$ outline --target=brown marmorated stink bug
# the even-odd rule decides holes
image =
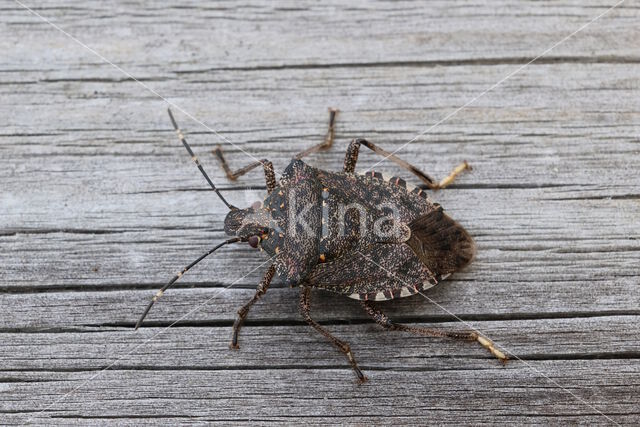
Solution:
[[[410,296],[432,287],[471,261],[475,251],[474,241],[464,228],[444,213],[441,206],[431,201],[421,188],[412,186],[400,177],[388,178],[374,171],[356,175],[355,168],[360,147],[364,146],[396,163],[422,180],[428,189],[437,190],[450,184],[458,174],[470,166],[465,162],[439,183],[407,162],[363,139],[353,140],[348,147],[342,172],[331,172],[311,167],[300,160],[303,156],[332,147],[336,110],[330,110],[329,128],[325,141],[298,154],[290,163],[278,182],[271,162],[265,159],[251,164],[232,173],[219,146],[215,151],[228,177],[232,180],[259,166],[263,167],[266,179],[267,193],[263,203],[244,209],[237,208],[227,202],[209,178],[188,144],[169,109],[170,118],[181,141],[212,188],[230,210],[225,219],[225,233],[234,237],[217,245],[186,267],[155,295],[136,325],[137,329],[156,300],[182,275],[205,257],[226,244],[244,242],[269,254],[273,259],[254,295],[238,312],[230,345],[234,349],[238,348],[238,333],[252,305],[265,293],[276,273],[287,285],[301,287],[299,308],[304,320],[344,353],[360,382],[366,381],[347,343],[335,337],[310,316],[310,296],[312,288],[322,289],[347,296],[360,301],[365,311],[383,328],[429,336],[477,341],[499,359],[506,362],[507,357],[495,347],[491,341],[474,331],[449,332],[394,323],[375,306],[373,302]]]

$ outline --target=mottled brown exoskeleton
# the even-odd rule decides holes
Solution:
[[[251,307],[266,291],[276,274],[286,285],[301,287],[300,310],[305,320],[345,354],[359,381],[366,381],[347,343],[335,337],[310,316],[310,297],[312,288],[322,289],[359,300],[367,313],[385,329],[411,332],[422,335],[477,341],[503,362],[508,359],[491,342],[474,331],[448,332],[394,323],[374,305],[373,301],[389,300],[414,295],[432,287],[470,262],[475,252],[474,242],[466,230],[444,212],[441,206],[431,201],[422,188],[412,186],[400,177],[386,177],[376,172],[354,173],[359,151],[363,146],[389,159],[418,177],[431,190],[445,188],[462,171],[471,167],[465,162],[439,183],[407,162],[363,139],[357,139],[349,143],[342,172],[331,172],[309,166],[300,159],[309,154],[332,147],[336,110],[330,110],[329,130],[325,141],[298,154],[286,168],[281,178],[277,181],[272,163],[265,159],[251,164],[235,172],[231,171],[219,147],[214,151],[231,181],[261,165],[266,176],[267,194],[263,202],[243,210],[228,203],[211,181],[187,143],[170,111],[170,117],[178,136],[213,189],[230,210],[225,219],[225,232],[233,237],[210,250],[179,273],[155,295],[135,328],[139,327],[150,308],[163,292],[196,263],[223,245],[238,242],[246,242],[272,256],[273,262],[268,268],[252,299],[238,311],[230,347],[238,349],[238,333]]]

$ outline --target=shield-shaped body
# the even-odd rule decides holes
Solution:
[[[441,280],[470,262],[475,252],[473,240],[464,228],[444,213],[441,207],[430,200],[422,189],[414,187],[397,177],[388,178],[378,173],[370,172],[363,175],[326,171],[314,168],[299,160],[293,160],[286,169],[278,185],[265,199],[263,207],[253,213],[266,232],[260,243],[263,250],[276,257],[276,270],[284,282],[292,286],[305,284],[363,300],[384,300],[412,295],[435,285]]]

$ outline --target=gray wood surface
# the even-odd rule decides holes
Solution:
[[[235,353],[227,348],[235,312],[253,293],[267,258],[247,247],[228,247],[196,268],[160,301],[138,333],[131,328],[150,296],[175,272],[223,237],[224,207],[207,188],[170,128],[164,101],[11,0],[0,4],[0,401],[0,424],[306,423],[311,424],[640,424],[640,233],[637,228],[640,211],[640,3],[627,1],[398,153],[438,178],[465,158],[475,167],[450,189],[432,195],[476,237],[479,255],[472,265],[427,294],[437,305],[420,296],[380,304],[394,320],[446,329],[465,329],[454,314],[519,358],[503,366],[477,345],[384,332],[367,319],[357,302],[315,291],[314,316],[350,344],[370,382],[358,387],[342,355],[304,324],[297,311],[298,291],[275,285],[252,311]],[[234,143],[230,146],[182,113],[175,114],[209,172],[235,205],[247,205],[263,197],[264,181],[259,171],[230,184],[210,152],[220,142],[234,167],[251,161],[241,150],[272,161],[282,171],[293,154],[321,140],[327,127],[327,107],[338,107],[337,140],[332,150],[312,156],[310,164],[339,171],[349,139],[363,136],[392,151],[413,138],[612,6],[604,1],[359,2],[346,6],[338,2],[128,2],[84,3],[54,0],[36,5],[41,14]],[[364,171],[381,159],[363,151],[358,166]],[[375,170],[398,174],[392,163],[384,162]],[[167,326],[199,307],[174,327]]]

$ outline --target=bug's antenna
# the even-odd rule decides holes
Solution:
[[[227,207],[232,210],[237,208],[227,202],[213,183],[205,171],[200,162],[197,156],[196,156],[187,142],[174,117],[170,108],[168,110],[169,117],[180,140],[190,155],[192,159],[213,190],[215,191],[218,196]]]
[[[228,244],[237,242],[242,240],[236,237],[225,241],[217,245],[202,255],[194,261],[184,268],[178,273],[165,285],[156,293],[146,308],[144,312],[136,324],[135,329],[137,330],[141,325],[144,319],[147,315],[154,304],[163,294],[167,289],[171,286],[190,269],[209,255],[221,247]]]

